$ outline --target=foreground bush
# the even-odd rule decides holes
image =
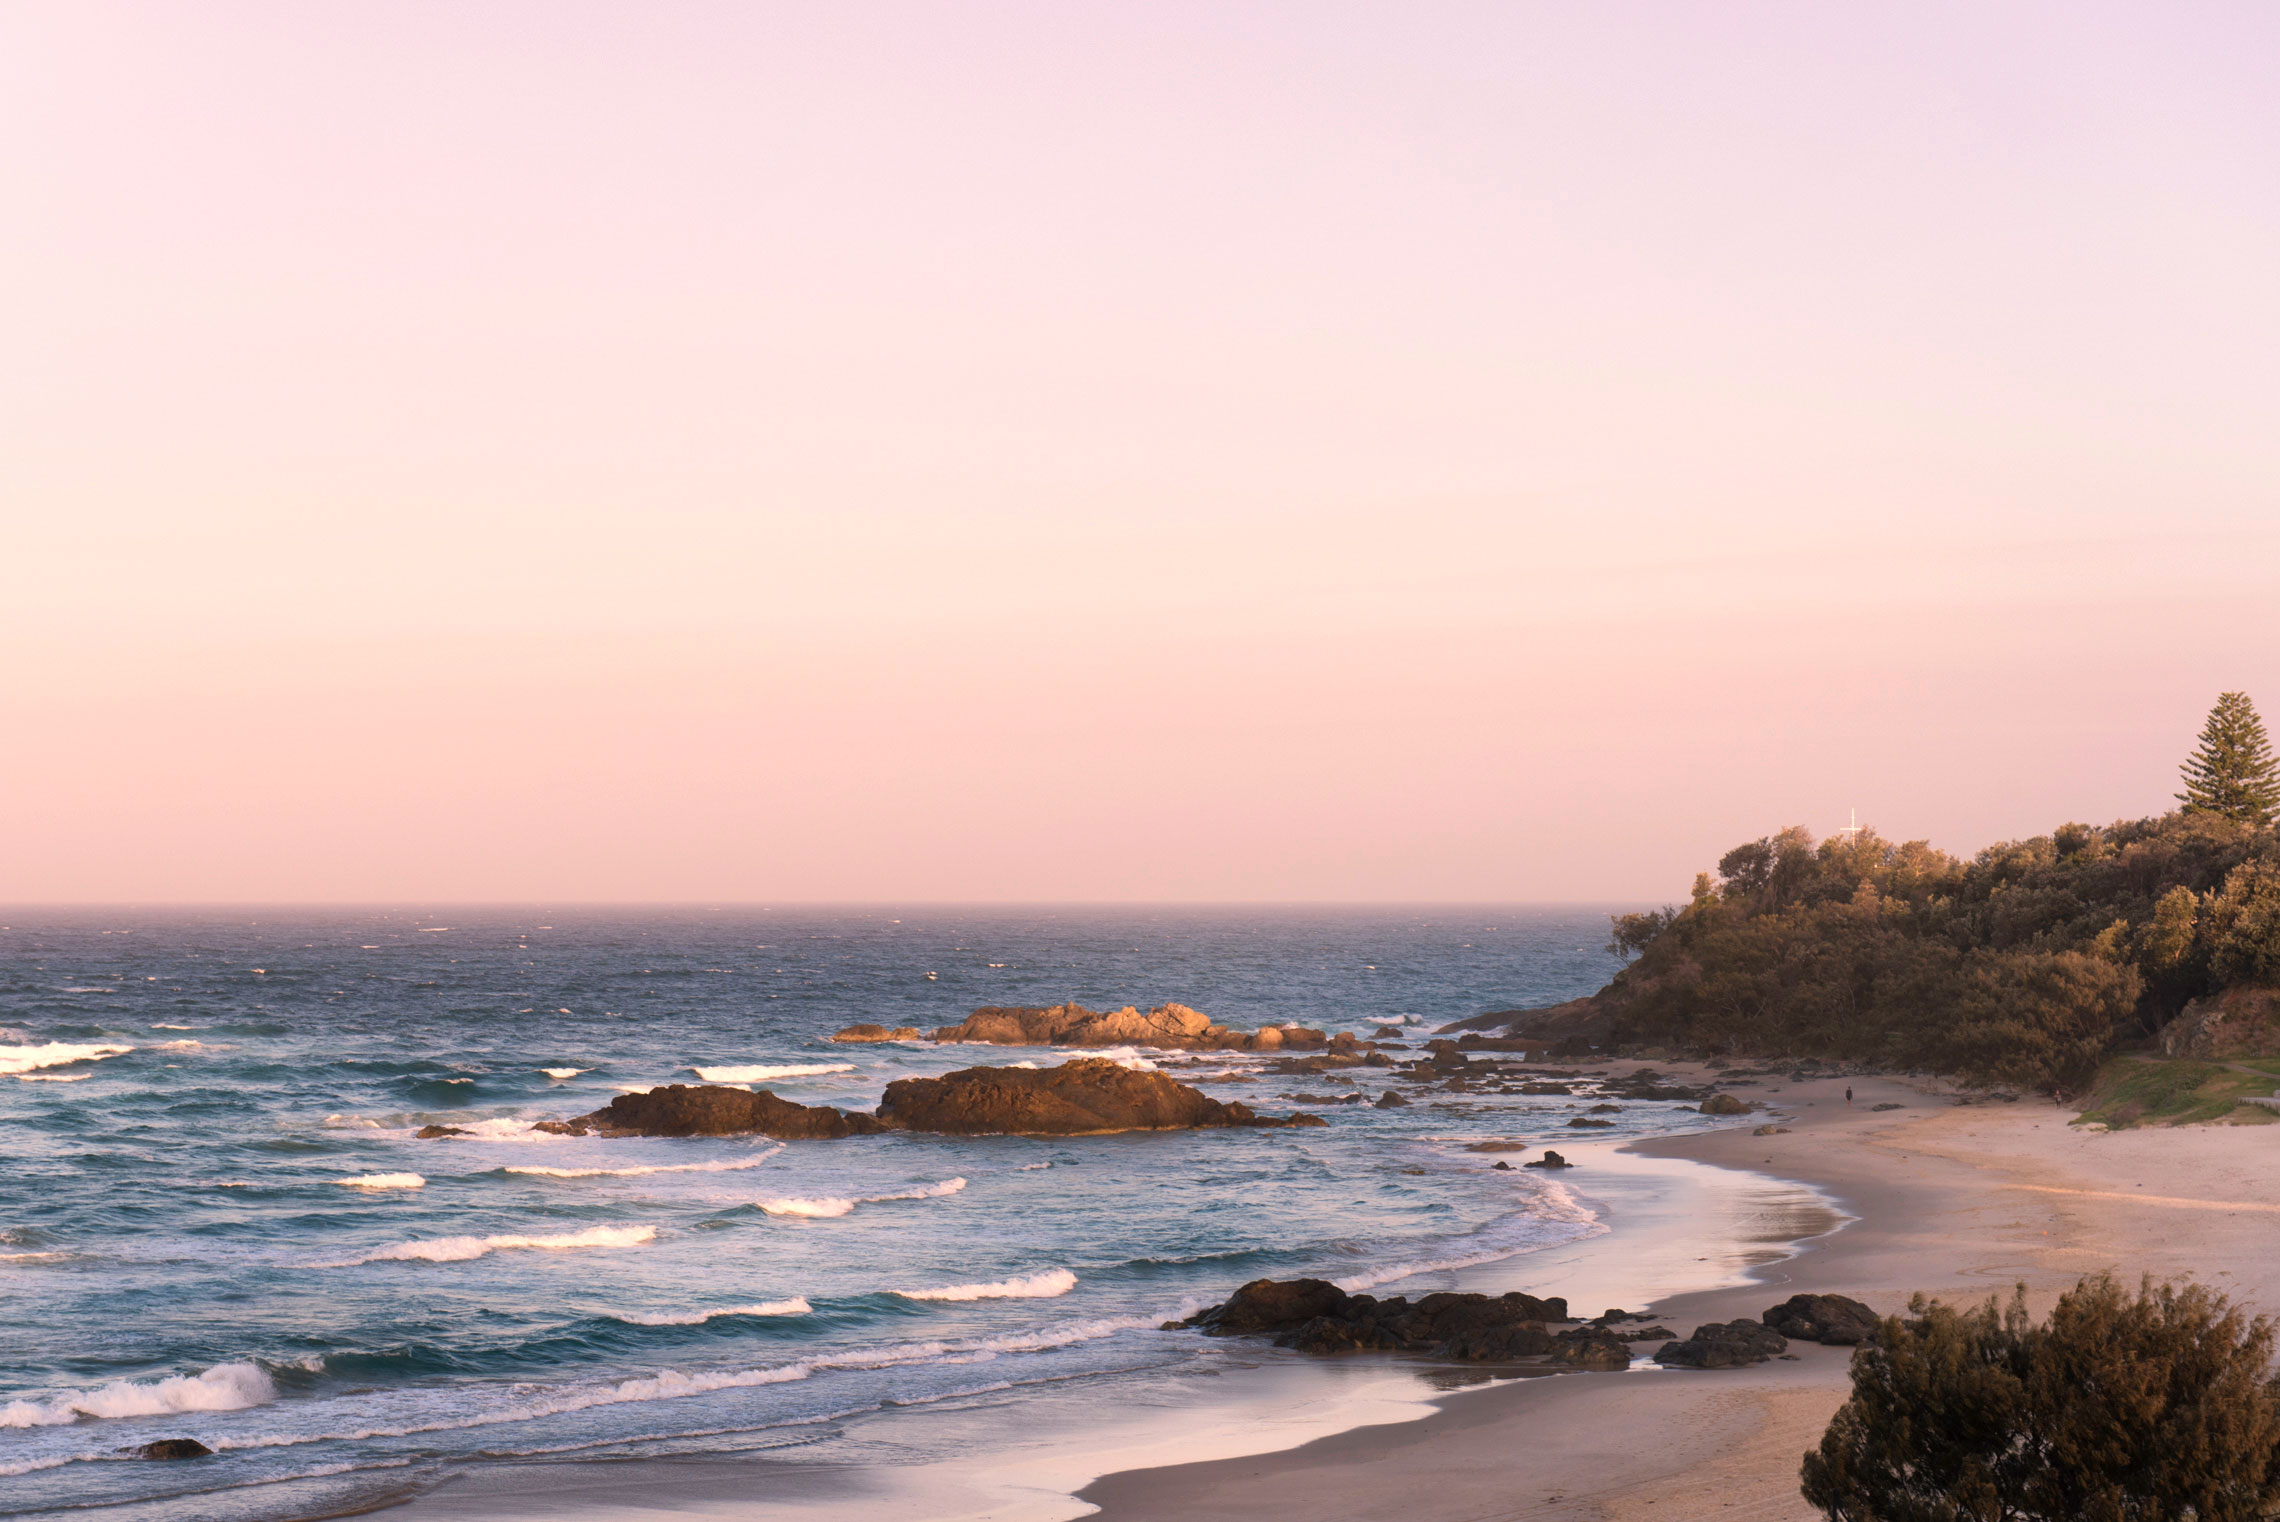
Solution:
[[[1838,1522],[2248,1522],[2280,1511],[2280,1382],[2269,1371],[2274,1328],[2263,1316],[2250,1320],[2204,1288],[2143,1285],[2133,1299],[2103,1276],[2083,1281],[2059,1302],[2046,1326],[2031,1324],[2021,1290],[2009,1305],[1960,1310],[1916,1296],[1909,1319],[1891,1319],[1852,1364],[1853,1393],[1802,1467],[1804,1498]]]

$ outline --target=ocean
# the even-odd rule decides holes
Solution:
[[[1237,1028],[1282,1021],[1366,1032],[1568,999],[1606,980],[1606,906],[1543,908],[868,908],[0,911],[0,1514],[233,1520],[313,1515],[409,1494],[487,1460],[824,1450],[855,1416],[988,1398],[993,1422],[1203,1372],[1231,1346],[1157,1328],[1256,1277],[1314,1274],[1392,1294],[1450,1287],[1485,1264],[1526,1288],[1528,1256],[1605,1230],[1589,1201],[1556,1175],[1489,1171],[1470,1140],[1567,1138],[1588,1098],[1419,1092],[1407,1109],[1323,1105],[1331,1080],[1261,1074],[1264,1057],[1118,1053],[1269,1113],[1314,1109],[1327,1128],[1047,1139],[892,1136],[823,1142],[558,1138],[530,1128],[661,1082],[741,1082],[805,1102],[868,1108],[893,1078],[1060,1055],[1012,1048],[833,1045],[830,1032],[857,1021],[934,1029],[984,1004],[1190,1004]],[[1702,1124],[1679,1103],[1626,1103],[1600,1137],[1616,1139]],[[135,1445],[178,1435],[218,1450],[193,1464],[132,1460]],[[412,1133],[438,1122],[474,1133],[438,1142]]]

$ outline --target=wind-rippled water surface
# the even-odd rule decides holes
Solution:
[[[894,1077],[1059,1056],[1005,1048],[832,1045],[831,1031],[857,1021],[935,1028],[982,1004],[1187,1002],[1236,1027],[1286,1020],[1361,1032],[1573,997],[1606,978],[1604,910],[739,910],[0,912],[0,1288],[0,1515],[109,1503],[168,1517],[256,1517],[345,1506],[490,1455],[664,1453],[802,1441],[846,1414],[986,1390],[1069,1390],[1209,1356],[1196,1337],[1155,1327],[1253,1277],[1304,1272],[1411,1292],[1445,1286],[1450,1272],[1596,1231],[1590,1212],[1537,1173],[1485,1174],[1467,1138],[1552,1136],[1583,1102],[1419,1093],[1398,1111],[1287,1098],[1353,1092],[1323,1078],[1262,1074],[1264,1059],[1128,1054],[1266,1112],[1317,1109],[1328,1129],[1049,1139],[889,1136],[828,1142],[559,1139],[530,1125],[595,1109],[622,1089],[707,1080],[767,1087],[803,1102],[868,1108]],[[194,1437],[219,1453],[187,1465],[126,1460],[134,1444]],[[1674,1106],[1627,1105],[1610,1136],[1680,1124]],[[439,1122],[473,1134],[423,1142],[413,1132]]]

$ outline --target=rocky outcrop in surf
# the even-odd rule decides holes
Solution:
[[[1079,1058],[1052,1068],[975,1067],[937,1077],[902,1079],[888,1085],[876,1115],[883,1124],[898,1129],[957,1135],[1081,1135],[1128,1131],[1326,1124],[1316,1116],[1261,1117],[1244,1104],[1218,1101],[1159,1072],[1139,1071],[1102,1058]]]
[[[830,1040],[840,1043],[874,1043],[922,1040],[922,1034],[918,1028],[906,1026],[891,1028],[876,1024],[858,1024],[836,1031]]]
[[[560,1136],[669,1137],[764,1135],[780,1139],[834,1139],[900,1130],[955,1135],[1086,1135],[1141,1130],[1319,1126],[1327,1123],[1313,1114],[1264,1117],[1242,1104],[1218,1101],[1159,1072],[1136,1070],[1103,1058],[1079,1058],[1051,1068],[979,1067],[890,1083],[875,1114],[799,1105],[766,1091],[714,1085],[670,1085],[618,1096],[602,1109],[565,1121],[537,1122],[535,1129]],[[454,1128],[438,1128],[438,1134],[466,1134]]]
[[[781,1139],[828,1139],[874,1134],[889,1128],[871,1115],[819,1106],[802,1106],[768,1092],[713,1085],[698,1086],[674,1084],[616,1096],[606,1107],[565,1122],[538,1122],[535,1129],[561,1135],[680,1137],[760,1134]]]
[[[1294,1026],[1271,1026],[1248,1032],[1235,1031],[1184,1005],[1171,1002],[1143,1012],[1132,1006],[1106,1012],[1068,1003],[1050,1007],[982,1007],[958,1024],[937,1029],[931,1039],[941,1043],[966,1042],[1013,1046],[1060,1046],[1086,1048],[1140,1046],[1178,1050],[1307,1051],[1364,1052],[1369,1046],[1352,1035]]]
[[[1350,1294],[1324,1279],[1261,1280],[1242,1285],[1227,1301],[1180,1322],[1165,1323],[1164,1330],[1197,1329],[1211,1336],[1271,1335],[1275,1345],[1312,1353],[1408,1350],[1468,1362],[1502,1361],[1555,1355],[1555,1360],[1581,1367],[1601,1367],[1607,1354],[1582,1348],[1565,1361],[1556,1356],[1564,1345],[1548,1324],[1568,1320],[1567,1301],[1557,1297],[1542,1300],[1516,1291],[1495,1297],[1477,1293],[1437,1292],[1414,1302],[1398,1296],[1383,1301],[1366,1294]],[[1567,1343],[1613,1341],[1628,1364],[1628,1347],[1599,1328],[1571,1338]]]

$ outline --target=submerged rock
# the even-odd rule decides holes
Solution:
[[[899,1129],[961,1135],[1004,1134],[1082,1135],[1141,1130],[1325,1125],[1321,1117],[1300,1113],[1284,1117],[1261,1117],[1242,1103],[1218,1101],[1159,1072],[1138,1071],[1103,1058],[1079,1058],[1052,1068],[975,1067],[936,1077],[903,1079],[889,1084],[876,1113],[880,1123]]]
[[[1213,1336],[1268,1335],[1279,1345],[1304,1352],[1409,1351],[1474,1362],[1499,1362],[1554,1353],[1559,1343],[1544,1323],[1568,1319],[1564,1298],[1541,1299],[1516,1292],[1498,1296],[1448,1292],[1432,1293],[1413,1303],[1404,1297],[1381,1300],[1366,1294],[1349,1294],[1328,1281],[1308,1278],[1288,1281],[1256,1280],[1241,1287],[1226,1301],[1183,1321],[1166,1323],[1164,1329],[1196,1329]]]
[[[1840,1295],[1799,1294],[1764,1312],[1763,1324],[1786,1337],[1828,1345],[1851,1346],[1874,1340],[1882,1319],[1862,1302]]]
[[[1666,1366],[1711,1369],[1735,1367],[1762,1362],[1785,1353],[1788,1344],[1782,1335],[1761,1323],[1743,1318],[1726,1323],[1714,1323],[1697,1327],[1690,1339],[1668,1343],[1653,1356],[1655,1361]]]
[[[781,1139],[827,1139],[873,1134],[889,1128],[869,1114],[792,1103],[764,1090],[750,1091],[727,1086],[674,1084],[654,1088],[644,1093],[618,1095],[602,1109],[566,1122],[538,1122],[536,1129],[562,1135],[685,1137],[761,1134]]]

